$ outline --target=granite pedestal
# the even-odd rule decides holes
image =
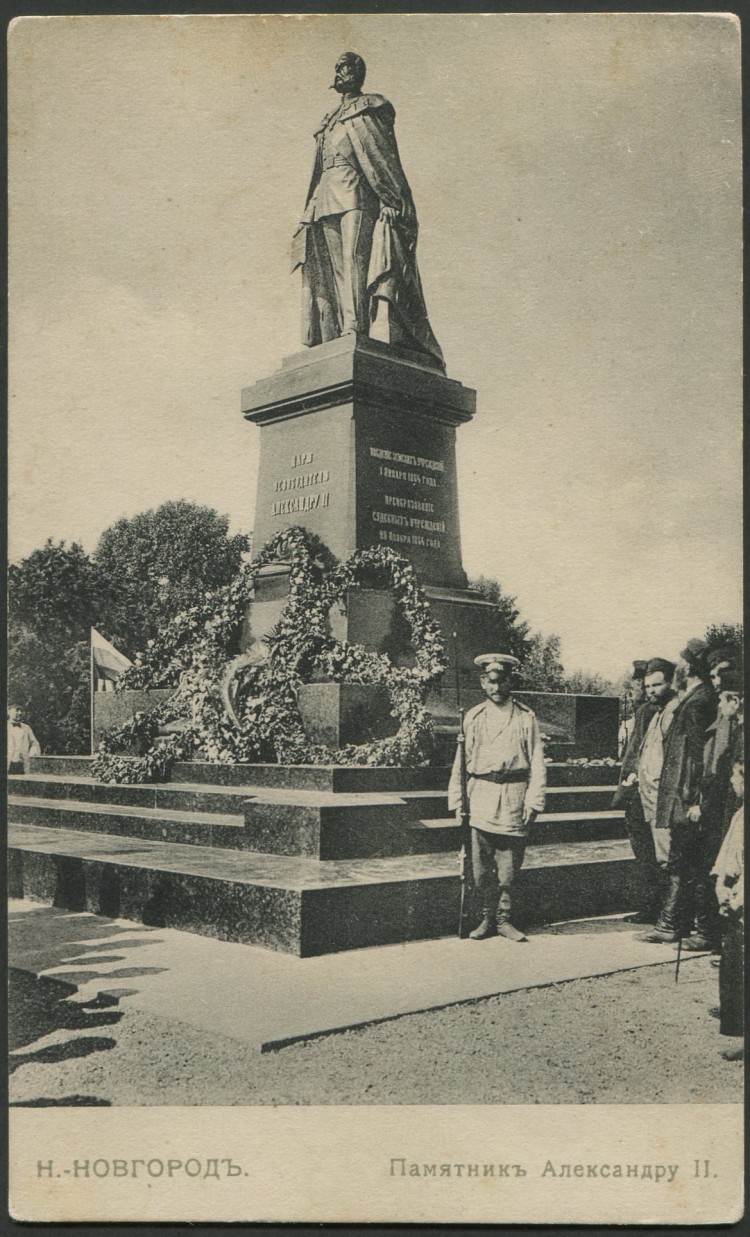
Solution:
[[[456,429],[474,417],[476,392],[375,339],[349,335],[287,358],[275,374],[243,390],[242,406],[245,419],[261,428],[260,461],[254,530],[258,548],[287,525],[300,524],[320,538],[334,557],[343,561],[359,549],[386,545],[411,561],[445,638],[450,665],[444,681],[455,683],[456,651],[451,635],[458,631],[458,669],[466,690],[474,683],[473,657],[499,643],[497,609],[468,587],[461,556],[456,465]],[[387,655],[399,666],[414,663],[408,629],[390,591],[363,585],[349,590],[330,611],[330,628],[335,637]],[[288,591],[288,566],[282,562],[265,567],[258,576],[244,635],[245,648],[260,642],[279,619]],[[342,709],[317,707],[310,696],[304,716],[310,739],[329,743],[337,730],[351,741],[364,742],[373,734],[373,718],[369,712],[358,729],[344,723]],[[446,711],[439,691],[427,703],[438,714]]]

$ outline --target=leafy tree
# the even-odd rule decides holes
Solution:
[[[243,534],[228,536],[228,518],[210,508],[178,499],[130,518],[122,518],[102,534],[93,556],[97,569],[111,582],[116,594],[108,615],[113,641],[130,657],[158,633],[171,618],[195,603],[198,597],[229,583],[240,568],[243,554],[249,549],[249,539]]]
[[[8,700],[22,707],[44,752],[56,754],[86,754],[90,749],[90,712],[89,651],[88,640],[67,646],[39,634],[22,624],[10,622],[8,638]]]
[[[503,593],[500,583],[492,578],[483,575],[469,582],[469,587],[479,592],[484,599],[494,605],[496,610],[496,629],[493,638],[497,643],[497,651],[505,651],[513,654],[523,661],[526,656],[529,645],[529,624],[521,619],[515,597]]]
[[[532,691],[541,691],[560,692],[565,691],[566,687],[564,668],[560,660],[561,644],[560,637],[556,635],[544,636],[540,633],[534,633],[529,640],[526,654],[518,673],[518,683],[520,688]]]
[[[53,543],[49,538],[45,545],[8,570],[8,698],[22,706],[44,751],[66,754],[88,752],[90,739],[89,692],[89,637],[92,624],[107,629],[103,617],[111,603],[112,591],[107,581],[79,544]]]
[[[565,676],[565,690],[570,693],[583,694],[609,695],[618,693],[613,683],[597,672],[586,670],[577,670]]]
[[[49,538],[45,545],[20,562],[9,567],[8,582],[8,612],[10,622],[23,625],[58,646],[66,646],[88,638],[90,626],[101,622],[112,595],[112,591],[105,577],[78,544],[54,543]]]
[[[707,627],[704,637],[709,649],[720,648],[729,648],[733,660],[741,664],[743,653],[743,629],[741,624],[723,623],[721,624],[712,624]]]
[[[87,753],[90,741],[90,684],[89,631],[93,625],[131,657],[170,617],[234,577],[249,543],[245,536],[228,537],[228,519],[205,507],[180,500],[118,523],[104,533],[92,558],[79,545],[48,542],[9,570],[8,696],[24,708],[44,751],[62,753]]]

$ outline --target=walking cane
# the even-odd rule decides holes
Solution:
[[[675,981],[677,984],[679,977],[680,965],[681,961],[682,943],[683,939],[682,935],[679,935],[677,945],[677,955],[675,973]]]

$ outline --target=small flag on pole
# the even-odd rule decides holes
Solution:
[[[91,648],[92,682],[93,690],[107,690],[106,684],[112,684],[119,678],[122,673],[132,665],[131,660],[121,653],[108,641],[101,634],[98,630],[91,627]]]
[[[90,726],[91,752],[95,755],[95,693],[102,691],[113,691],[116,680],[133,664],[125,655],[121,653],[92,626],[90,632]]]

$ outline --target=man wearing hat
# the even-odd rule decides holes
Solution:
[[[654,658],[645,663],[644,685],[646,698],[635,715],[635,724],[622,764],[619,785],[613,800],[613,807],[625,807],[625,823],[638,871],[639,908],[625,919],[628,923],[655,924],[662,900],[662,872],[666,857],[659,844],[665,833],[654,829],[659,784],[663,765],[663,750],[664,738],[671,723],[675,691],[671,687],[676,665],[662,658]]]
[[[706,644],[698,638],[689,641],[677,664],[677,685],[683,689],[664,741],[663,762],[657,797],[655,827],[657,831],[668,830],[668,846],[666,868],[669,880],[667,895],[653,931],[642,936],[642,940],[654,943],[676,941],[691,932],[695,916],[696,885],[701,868],[700,802],[703,779],[705,732],[715,719],[717,707],[715,694],[707,683]],[[694,941],[686,940],[684,947],[691,950],[706,949],[701,930],[706,926],[700,922]]]
[[[512,923],[514,879],[522,866],[528,833],[545,804],[546,770],[539,727],[534,712],[511,696],[511,677],[520,660],[509,654],[484,654],[475,658],[486,700],[469,711],[465,719],[465,745],[472,844],[472,864],[475,884],[483,901],[483,921],[469,936],[478,941],[498,934],[515,942],[527,939]],[[457,751],[449,786],[449,810],[459,812],[461,801],[461,760]]]
[[[636,726],[636,719],[641,708],[646,701],[645,680],[647,664],[647,660],[634,660],[631,678],[632,684],[632,694],[629,703],[633,710],[631,714],[621,722],[618,732],[618,756],[622,759],[625,755],[632,739]],[[628,703],[628,698],[625,694],[622,699],[623,706]]]
[[[716,767],[716,774],[720,784],[729,785],[724,803],[721,824],[721,837],[725,837],[732,819],[740,803],[735,794],[731,783],[732,769],[737,760],[744,759],[744,679],[740,669],[727,668],[720,672],[718,687],[719,696],[718,703],[719,716],[729,728],[729,739],[726,747],[717,760],[713,760],[709,768]]]
[[[735,745],[735,736],[738,726],[737,715],[741,712],[743,691],[742,675],[734,668],[726,650],[714,650],[708,657],[712,685],[718,699],[718,711],[716,719],[707,730],[704,751],[704,770],[701,799],[702,815],[716,822],[721,833],[725,814],[725,809],[731,775],[732,755]]]
[[[721,655],[726,650],[715,650],[719,657],[714,657],[711,679],[714,690],[718,696],[718,715],[705,733],[704,760],[700,804],[698,869],[695,881],[695,912],[696,934],[684,946],[694,951],[718,947],[722,931],[710,873],[737,805],[730,783],[735,757],[743,754],[741,710],[743,691],[742,678]]]

